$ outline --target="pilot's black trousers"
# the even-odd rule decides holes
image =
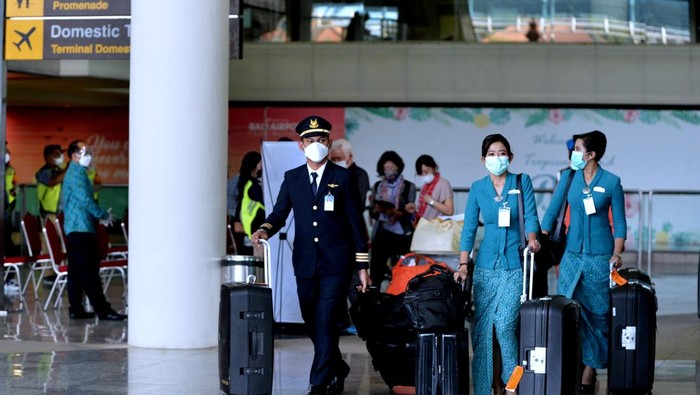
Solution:
[[[347,365],[343,362],[339,347],[339,334],[338,323],[341,318],[339,314],[340,310],[339,306],[345,303],[346,294],[351,278],[350,275],[344,277],[340,276],[318,276],[311,278],[296,278],[297,290],[302,316],[314,346],[314,356],[309,378],[309,384],[325,386],[335,376],[347,369]]]

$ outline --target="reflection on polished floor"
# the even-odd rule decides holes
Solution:
[[[219,394],[217,348],[197,350],[167,350],[135,348],[127,346],[127,322],[101,322],[97,320],[69,320],[66,305],[43,312],[30,294],[24,309],[0,318],[0,395],[66,394],[75,395],[118,394],[140,395],[181,394],[186,395]],[[696,277],[692,275],[680,276],[659,276],[655,278],[659,300],[659,309],[655,395],[686,394],[700,394],[700,320],[697,315],[696,298]],[[312,352],[311,342],[304,337],[280,336],[275,342],[274,394],[301,394],[306,387]],[[390,394],[378,373],[373,370],[363,342],[355,336],[343,336],[341,340],[341,349],[352,370],[346,382],[346,394]],[[121,287],[111,286],[109,295],[115,309],[123,312],[124,306],[120,299]],[[605,371],[599,373],[598,394],[605,394]],[[10,307],[19,307],[17,297],[9,299]]]

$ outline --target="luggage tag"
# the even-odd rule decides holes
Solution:
[[[627,284],[627,280],[619,274],[617,270],[613,269],[611,272],[611,278],[613,282],[619,286],[623,286]]]
[[[325,196],[324,201],[324,210],[327,211],[334,211],[334,197],[329,191],[328,195]]]
[[[514,393],[516,390],[522,378],[524,372],[524,368],[518,365],[514,369],[510,377],[505,389],[510,393]]]
[[[592,195],[589,194],[588,196],[583,199],[584,206],[586,215],[591,215],[596,213],[596,210]]]
[[[510,225],[510,208],[505,206],[507,206],[507,202],[503,202],[503,207],[499,208],[498,215],[498,227],[509,227]]]

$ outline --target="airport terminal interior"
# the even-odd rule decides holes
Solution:
[[[699,164],[674,160],[689,147],[700,145],[700,6],[696,0],[299,0],[231,0],[229,20],[229,63],[225,70],[198,54],[212,49],[210,40],[191,40],[192,33],[179,31],[192,22],[180,13],[163,9],[164,21],[178,18],[179,42],[150,48],[169,48],[190,78],[169,81],[186,92],[218,91],[192,103],[198,113],[223,118],[211,151],[222,191],[226,161],[229,177],[236,173],[244,153],[288,137],[297,138],[293,125],[312,111],[332,120],[335,132],[354,144],[354,160],[376,181],[375,163],[382,152],[393,148],[405,158],[407,179],[413,179],[413,162],[419,154],[432,153],[455,188],[455,214],[463,213],[471,182],[486,174],[479,160],[479,142],[487,133],[500,132],[508,136],[516,152],[515,168],[532,176],[541,217],[549,201],[558,171],[567,166],[565,145],[571,134],[600,128],[608,134],[610,149],[603,166],[623,176],[628,227],[623,264],[650,272],[658,303],[653,395],[700,394],[700,226],[693,209],[700,199]],[[39,215],[35,170],[44,163],[40,153],[46,143],[65,147],[75,138],[85,139],[95,150],[95,162],[103,183],[98,203],[120,219],[144,196],[133,196],[135,177],[153,169],[129,170],[135,146],[148,141],[134,134],[136,120],[151,120],[131,104],[152,105],[151,101],[131,96],[135,74],[142,83],[157,79],[130,68],[129,42],[123,35],[113,43],[50,36],[51,26],[66,22],[73,27],[111,24],[115,36],[130,18],[126,0],[118,0],[117,15],[47,13],[48,18],[26,14],[43,1],[6,0],[6,26],[3,131],[16,173],[16,207],[7,219],[15,248],[27,255],[19,224],[24,213]],[[134,338],[166,336],[170,328],[154,334],[131,316],[128,321],[70,320],[65,291],[59,304],[47,303],[51,283],[31,283],[28,266],[20,267],[22,291],[5,288],[5,303],[0,303],[0,395],[64,394],[69,395],[197,395],[220,394],[218,347],[191,347],[191,341],[167,348],[134,346]],[[305,394],[314,348],[301,327],[300,317],[286,317],[276,305],[272,395]],[[344,394],[381,395],[393,393],[374,367],[364,341],[351,331],[340,337],[341,353],[351,368]],[[129,277],[113,277],[105,293],[117,313],[129,314],[127,282],[143,295],[163,285]],[[193,144],[168,151],[140,149],[140,163],[164,159],[181,172],[195,156],[206,163],[209,151]],[[187,179],[197,196],[169,190],[163,193],[183,207],[224,206],[223,198],[207,200],[212,176]],[[186,285],[172,294],[202,298],[190,281],[192,262],[174,254],[167,257],[186,274],[173,277],[165,259],[159,259],[160,275]],[[275,302],[286,306],[286,288],[293,279],[290,262],[275,262],[273,283]],[[189,329],[191,311],[171,303],[148,318],[164,313]],[[147,130],[169,143],[195,134],[174,123],[169,130]],[[152,117],[175,118],[187,113],[173,97],[162,97],[171,107]],[[118,226],[110,228],[109,241],[126,249],[128,243]],[[607,394],[607,371],[599,370],[595,394]],[[217,261],[227,255],[221,230],[220,251],[206,250],[207,259]],[[204,10],[187,9],[201,23],[215,18]],[[112,45],[113,53],[85,54],[97,45]],[[221,72],[214,84],[202,76],[212,68]],[[42,54],[29,44],[43,33]],[[556,290],[555,270],[549,272],[550,290]],[[229,94],[227,106],[212,100]],[[202,140],[215,132],[196,130]],[[82,2],[108,4],[115,0],[86,0]],[[191,0],[174,0],[184,10]],[[46,29],[31,28],[30,23],[46,23]],[[193,236],[189,221],[178,222]],[[193,247],[204,261],[204,247]],[[269,154],[264,163],[281,158]],[[12,270],[6,257],[5,274]],[[172,173],[172,183],[183,182]]]

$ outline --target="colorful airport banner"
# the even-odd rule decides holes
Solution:
[[[8,18],[17,17],[42,17],[65,16],[126,16],[130,15],[131,9],[131,0],[7,0],[5,5],[6,15]]]
[[[53,20],[15,19],[6,20],[5,55],[6,60],[76,59],[128,59],[130,54],[130,20],[126,19]]]

